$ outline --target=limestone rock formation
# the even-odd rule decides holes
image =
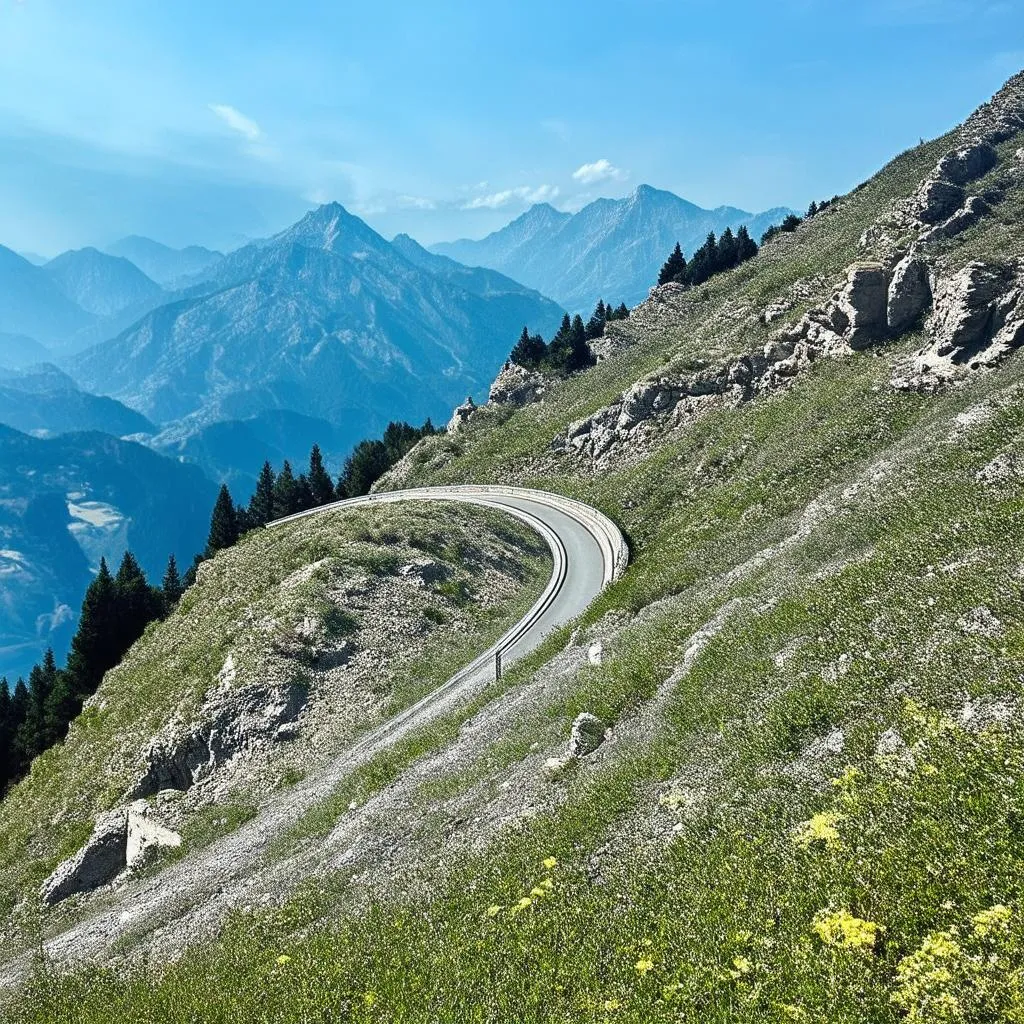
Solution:
[[[905,390],[929,390],[938,384],[952,379],[961,372],[994,365],[1024,342],[1024,295],[1019,268],[1001,264],[988,264],[977,261],[968,264],[940,285],[936,294],[934,310],[928,324],[931,341],[917,355],[910,373],[897,375],[893,382],[896,387]]]
[[[476,411],[477,407],[471,396],[469,396],[464,403],[456,408],[447,426],[447,432],[451,434],[456,433],[461,430],[472,414]]]
[[[889,331],[896,335],[911,327],[929,309],[932,299],[932,291],[927,263],[912,252],[895,266],[888,289],[886,318]]]
[[[540,400],[546,389],[546,381],[544,375],[536,371],[529,370],[510,360],[508,360],[490,387],[488,402],[494,404],[504,404],[516,406],[523,406]]]
[[[963,186],[987,173],[997,163],[997,152],[988,141],[980,141],[960,148],[948,154],[940,160],[935,169],[936,175],[956,185]]]
[[[589,713],[584,712],[577,716],[573,723],[569,743],[570,754],[575,757],[587,756],[598,748],[605,739],[607,732],[607,727],[601,719]]]
[[[863,348],[884,336],[887,330],[886,314],[889,280],[885,267],[877,263],[859,263],[849,268],[847,282],[840,295],[836,306],[839,313],[847,322],[843,332],[850,347],[854,349]]]
[[[958,209],[947,219],[931,228],[920,236],[920,242],[926,243],[954,237],[971,227],[990,211],[989,205],[981,197],[971,196],[965,202],[963,206]]]
[[[304,687],[293,681],[279,683],[264,681],[237,687],[233,685],[234,674],[222,670],[220,683],[207,697],[198,715],[186,721],[173,721],[152,740],[143,755],[144,769],[131,794],[133,798],[149,796],[168,788],[186,790],[229,760],[256,745],[273,743],[278,737],[282,726],[294,723],[305,705],[308,695]]]
[[[40,895],[45,904],[53,905],[73,895],[91,890],[109,883],[126,867],[127,843],[127,808],[123,807],[98,815],[92,836],[74,856],[61,863],[42,885]]]

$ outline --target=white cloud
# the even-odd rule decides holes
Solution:
[[[545,202],[555,199],[559,193],[559,187],[545,184],[536,187],[526,186],[521,186],[475,197],[464,204],[462,209],[466,210],[475,209],[497,209],[516,202],[530,204]]]
[[[602,158],[594,162],[584,164],[573,173],[572,177],[584,185],[588,185],[607,180],[621,181],[628,176],[626,172],[610,163],[607,159]]]
[[[433,200],[423,197],[407,195],[399,195],[396,200],[399,207],[405,209],[432,210],[436,209],[436,204]]]
[[[262,136],[262,132],[258,124],[230,105],[218,104],[210,104],[208,108],[230,128],[252,142],[259,140]]]

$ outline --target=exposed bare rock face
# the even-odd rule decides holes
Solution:
[[[143,862],[151,850],[160,847],[173,847],[181,845],[181,836],[156,821],[146,800],[138,800],[129,805],[121,806],[98,816],[91,836],[77,853],[60,864],[43,884],[40,891],[41,901],[51,906],[73,895],[88,892],[112,882],[124,871]]]
[[[233,661],[230,656],[219,676],[219,684],[208,696],[197,718],[188,722],[174,721],[152,740],[144,754],[145,770],[130,795],[134,798],[150,796],[164,789],[186,790],[232,758],[257,746],[289,738],[293,730],[288,728],[295,722],[306,703],[308,693],[301,683],[253,683],[236,687]]]
[[[459,432],[464,426],[472,414],[476,411],[477,407],[471,396],[467,398],[466,402],[456,408],[447,426],[447,432],[451,434]]]
[[[997,153],[993,146],[986,140],[970,144],[948,154],[940,160],[936,167],[936,175],[956,185],[962,186],[982,176],[994,167],[997,161]]]
[[[570,754],[575,757],[587,756],[599,747],[606,737],[607,727],[601,719],[589,713],[584,712],[577,716],[572,725],[569,747]]]
[[[45,904],[53,905],[73,895],[94,889],[112,881],[126,867],[127,833],[127,807],[122,807],[102,814],[97,819],[92,836],[74,856],[63,862],[43,884],[39,894]]]
[[[982,217],[990,212],[990,208],[983,198],[976,196],[970,196],[962,207],[957,210],[946,220],[920,235],[920,242],[925,243],[955,237],[980,221]]]
[[[932,292],[928,264],[912,252],[895,266],[888,288],[886,318],[889,331],[897,335],[913,326],[931,306]]]
[[[490,387],[488,402],[494,404],[512,405],[519,407],[539,401],[545,392],[547,383],[543,374],[525,368],[508,360]]]
[[[941,179],[931,178],[923,183],[913,200],[914,206],[913,211],[917,218],[925,224],[934,225],[946,219],[964,203],[966,196],[964,189],[960,186]]]
[[[950,381],[963,372],[993,366],[1024,342],[1024,295],[1019,268],[976,261],[968,264],[941,285],[936,295],[934,311],[927,327],[932,339],[917,355],[910,372],[898,374],[894,379],[894,386],[906,390],[929,390],[942,383]]]
[[[854,349],[864,348],[885,336],[887,329],[887,299],[890,276],[883,265],[876,263],[856,264],[849,269],[847,282],[836,303],[839,319],[833,319],[832,326],[845,325],[843,329],[847,343]]]

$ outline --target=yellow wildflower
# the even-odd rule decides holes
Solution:
[[[531,897],[540,898],[546,896],[546,890],[536,885],[531,891],[530,894]]]
[[[1006,931],[1013,912],[1003,904],[997,904],[976,914],[971,919],[974,926],[974,934],[979,937],[983,937],[994,931]]]
[[[377,994],[373,991],[367,991],[363,996],[363,1003],[367,1008],[374,1006],[377,1000]]]
[[[497,916],[504,907],[501,905],[491,905],[486,912],[486,916],[490,918]]]
[[[542,860],[542,866],[549,871],[555,868],[558,864],[557,858],[550,856]]]
[[[642,979],[653,969],[654,965],[653,961],[647,958],[642,958],[636,962],[635,969]]]
[[[521,911],[531,906],[534,901],[529,897],[524,895],[512,909],[513,912]]]
[[[553,889],[554,885],[553,880],[549,877],[545,877],[539,884],[542,889],[549,891]]]
[[[620,1001],[616,999],[606,999],[603,1004],[603,1010],[610,1012],[619,1009],[621,1005]]]
[[[836,826],[845,819],[846,815],[836,812],[824,811],[816,814],[810,819],[797,826],[793,832],[793,841],[800,848],[806,850],[816,843],[820,843],[829,848],[835,848],[841,845],[840,835]]]
[[[745,957],[741,956],[734,957],[733,964],[735,969],[739,974],[743,975],[747,974],[751,971],[752,967],[751,961]]]
[[[844,909],[836,912],[820,912],[814,919],[812,926],[813,930],[825,944],[845,948],[863,950],[872,950],[881,927],[877,924],[854,916]]]
[[[291,962],[292,958],[288,955],[283,954],[278,956],[276,961],[278,965],[283,966]]]

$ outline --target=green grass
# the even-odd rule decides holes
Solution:
[[[461,435],[431,438],[418,448],[409,483],[507,480],[547,487],[592,503],[618,520],[631,539],[631,569],[593,604],[581,624],[625,623],[606,647],[606,662],[562,676],[472,760],[420,784],[415,799],[440,814],[460,801],[495,799],[494,780],[515,775],[534,742],[560,744],[577,712],[592,711],[614,726],[618,742],[547,784],[559,797],[477,852],[423,849],[427,886],[355,902],[344,872],[299,892],[281,910],[233,916],[218,937],[169,965],[61,973],[41,968],[13,1016],[14,1021],[570,1021],[1012,1022],[1024,1019],[1024,681],[1024,481],[985,488],[976,473],[1000,452],[1018,452],[1024,439],[1024,358],[933,397],[896,393],[888,384],[893,367],[922,343],[917,336],[845,360],[821,361],[781,395],[708,414],[640,459],[599,476],[546,454],[552,436],[658,366],[748,350],[766,337],[730,326],[721,311],[745,301],[768,302],[802,276],[836,276],[860,254],[859,234],[894,199],[909,192],[950,145],[947,138],[904,153],[877,178],[696,297],[673,328],[644,334],[637,347],[554,389],[541,406],[480,417]],[[324,836],[348,806],[383,791],[409,767],[454,742],[464,721],[531,676],[566,646],[564,629],[485,694],[372,759],[285,837],[292,846]],[[948,254],[1011,249],[1021,238],[1016,193],[1009,191],[1000,215]],[[1000,621],[988,633],[970,625],[979,606]],[[965,428],[958,416],[983,405],[991,415]]]

